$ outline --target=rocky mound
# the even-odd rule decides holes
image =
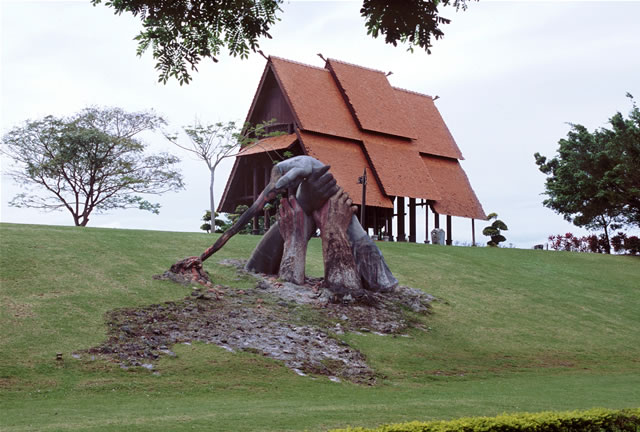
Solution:
[[[215,344],[230,351],[245,350],[280,360],[288,367],[300,374],[323,374],[335,380],[342,378],[355,382],[374,384],[375,373],[366,363],[364,356],[338,337],[346,331],[373,332],[382,335],[399,333],[409,325],[406,311],[427,314],[433,297],[412,288],[400,286],[392,293],[374,294],[377,305],[333,304],[328,302],[329,296],[322,287],[322,279],[308,278],[303,286],[280,282],[276,277],[254,274],[257,281],[255,288],[244,290],[218,285],[212,288],[196,286],[190,295],[182,300],[138,308],[117,309],[107,314],[109,329],[107,341],[87,351],[107,356],[121,363],[122,367],[143,366],[152,369],[154,360],[163,355],[175,355],[170,349],[174,344],[198,341]],[[220,264],[236,266],[243,273],[243,263],[238,261],[225,261]],[[159,277],[175,279],[168,275]]]

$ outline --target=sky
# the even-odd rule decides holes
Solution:
[[[539,172],[532,154],[555,155],[559,139],[566,137],[572,123],[583,124],[590,130],[607,126],[608,119],[619,110],[626,116],[632,107],[625,93],[640,97],[640,1],[482,1],[470,3],[466,12],[444,7],[441,12],[453,22],[443,27],[444,38],[434,42],[431,55],[418,49],[411,53],[402,46],[395,47],[367,36],[358,1],[285,1],[279,22],[271,30],[272,39],[260,41],[265,53],[321,67],[325,64],[316,54],[392,73],[391,85],[439,97],[436,104],[465,158],[462,164],[486,213],[496,212],[509,228],[505,235],[509,246],[527,248],[546,242],[548,235],[569,232],[587,234],[542,205],[545,175]],[[171,81],[165,85],[158,83],[151,52],[137,58],[134,38],[141,28],[138,19],[128,15],[117,16],[105,5],[93,7],[88,1],[24,1],[0,0],[0,134],[45,115],[68,116],[88,106],[117,106],[129,111],[152,109],[167,119],[169,131],[175,132],[197,119],[204,123],[244,121],[266,62],[258,53],[246,60],[220,55],[218,64],[205,59],[188,86]],[[197,232],[208,203],[208,171],[204,163],[193,159],[158,133],[144,135],[150,152],[168,151],[182,158],[181,167],[187,188],[151,199],[162,206],[159,215],[134,209],[92,215],[88,226]],[[7,175],[2,175],[0,193],[0,222],[73,225],[71,214],[10,207],[8,203],[20,190]],[[453,217],[453,239],[463,245],[471,242],[471,220]],[[233,162],[229,159],[216,172],[215,198],[219,202]],[[476,241],[487,241],[480,233],[487,222],[476,221]],[[11,163],[5,156],[0,156],[0,168],[4,173]],[[418,242],[425,238],[423,223],[418,223]],[[418,222],[424,218],[419,209]]]

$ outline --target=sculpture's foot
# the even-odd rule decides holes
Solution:
[[[186,280],[191,282],[200,284],[207,287],[213,287],[213,284],[208,275],[203,269],[203,265],[200,257],[189,257],[179,261],[171,266],[169,272],[180,276]]]

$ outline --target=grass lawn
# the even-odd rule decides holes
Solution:
[[[183,298],[191,289],[151,278],[182,258],[202,252],[216,237],[204,234],[6,224],[0,224],[0,430],[322,430],[349,425],[374,426],[382,423],[528,411],[640,407],[640,258],[529,250],[449,247],[413,244],[379,243],[389,265],[401,283],[422,289],[440,299],[422,324],[426,331],[410,330],[407,338],[348,333],[342,338],[363,352],[380,377],[375,387],[333,382],[324,377],[301,377],[271,359],[248,353],[230,353],[213,345],[199,344],[174,346],[177,357],[163,358],[157,363],[158,376],[143,368],[121,369],[118,365],[98,359],[73,359],[70,353],[99,344],[106,336],[104,313],[115,308],[141,306]],[[248,289],[251,279],[237,277],[233,270],[215,264],[221,258],[247,258],[259,238],[238,235],[204,265],[217,283]],[[314,238],[309,247],[307,270],[313,275],[322,275],[321,244]],[[64,362],[55,361],[56,352],[63,352]]]

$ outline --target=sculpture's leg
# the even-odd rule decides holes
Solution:
[[[354,214],[348,230],[348,235],[356,265],[363,282],[365,289],[375,292],[387,292],[395,288],[398,284],[398,280],[394,277],[386,263],[380,250],[362,227]]]
[[[307,243],[309,239],[315,230],[315,225],[312,218],[306,214],[298,204],[294,196],[290,196],[288,199],[284,198],[281,201],[279,211],[279,222],[281,235],[284,240],[284,248],[279,270],[279,277],[283,280],[291,282],[300,285],[304,284],[305,278],[305,267]]]
[[[262,238],[252,253],[245,267],[247,270],[258,273],[273,274],[277,274],[279,270],[284,248],[284,241],[281,235],[279,223],[276,221]]]
[[[325,285],[335,296],[335,301],[345,300],[350,296],[355,299],[361,298],[364,294],[347,234],[347,230],[356,207],[352,205],[351,198],[340,188],[339,191],[326,202],[322,208],[314,212],[314,218],[321,231],[323,256],[325,271]]]

